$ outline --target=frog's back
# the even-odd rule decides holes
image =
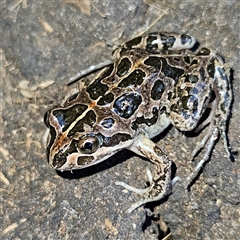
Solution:
[[[83,104],[87,108],[85,112],[92,112],[94,123],[91,127],[102,134],[111,135],[114,131],[127,132],[133,136],[137,130],[141,129],[153,137],[163,130],[161,125],[160,130],[153,133],[151,129],[159,125],[159,120],[163,121],[163,111],[161,111],[167,101],[168,95],[172,88],[179,78],[186,70],[186,63],[181,53],[177,54],[150,54],[144,49],[132,49],[130,50],[125,50],[117,60],[111,65],[102,71],[100,75],[87,87],[77,94],[71,97],[66,101],[65,106],[69,107],[79,103]],[[167,119],[164,128],[170,123]],[[90,117],[88,113],[85,117]],[[87,123],[87,120],[82,121]]]

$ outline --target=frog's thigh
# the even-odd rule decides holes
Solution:
[[[147,174],[150,182],[150,186],[145,189],[138,189],[130,186],[122,182],[117,182],[117,185],[121,185],[129,190],[137,193],[142,195],[142,199],[141,199],[129,208],[128,212],[132,211],[143,204],[148,202],[157,201],[161,199],[165,196],[170,193],[172,184],[171,183],[171,162],[168,158],[166,154],[153,142],[148,138],[141,134],[135,141],[133,145],[129,149],[137,154],[147,158],[155,164],[154,172],[152,176],[151,171],[147,169]]]
[[[186,83],[183,76],[179,81],[179,83],[174,90],[174,94],[172,94],[172,98],[170,100],[170,105],[168,110],[169,112],[169,116],[171,123],[181,131],[190,131],[194,129],[197,125],[199,121],[206,109],[210,100],[212,92],[210,84],[207,84],[199,80],[197,83]],[[206,80],[207,83],[211,80]],[[189,77],[190,78],[191,74]]]

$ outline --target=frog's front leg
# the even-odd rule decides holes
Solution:
[[[144,135],[139,135],[134,143],[129,149],[137,154],[147,158],[152,161],[155,165],[153,176],[148,168],[147,173],[149,179],[150,185],[148,188],[142,189],[138,189],[130,186],[122,182],[116,182],[117,185],[120,185],[129,190],[137,193],[143,196],[142,198],[134,204],[128,209],[128,213],[132,212],[133,210],[146,203],[160,200],[171,192],[172,183],[171,180],[171,161],[163,151],[157,145]]]

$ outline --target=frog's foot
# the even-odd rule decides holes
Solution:
[[[205,163],[209,160],[209,157],[211,153],[215,143],[219,135],[219,131],[220,131],[218,127],[214,127],[214,130],[209,132],[212,134],[207,134],[197,146],[193,152],[193,157],[196,155],[199,150],[207,144],[204,156],[203,157],[194,169],[192,173],[186,178],[185,187],[188,188],[189,188],[192,183],[198,176]],[[224,146],[229,158],[232,159],[232,154],[228,146],[227,136],[226,135],[225,131],[221,132],[221,136],[224,142]],[[199,147],[200,145],[200,149]]]
[[[146,168],[146,171],[150,185],[149,187],[142,189],[133,187],[121,181],[114,182],[116,183],[114,184],[119,185],[130,191],[134,192],[142,196],[146,195],[146,198],[144,198],[144,197],[135,203],[131,205],[131,206],[127,211],[127,213],[131,213],[133,211],[137,208],[146,203],[154,201],[153,199],[149,197],[152,189],[154,185],[153,181],[153,177],[151,172],[149,168]]]
[[[146,171],[150,185],[149,187],[142,189],[133,187],[121,181],[116,181],[115,184],[118,185],[119,185],[130,191],[134,192],[144,197],[132,205],[131,206],[127,211],[127,213],[131,213],[133,211],[137,208],[146,203],[160,200],[165,196],[171,192],[171,189],[174,184],[180,179],[179,177],[175,177],[170,183],[168,188],[167,191],[164,191],[158,195],[157,196],[153,195],[154,191],[154,187],[156,187],[156,185],[154,182],[153,176],[149,168],[146,168]]]
[[[150,187],[149,187],[142,189],[136,188],[129,185],[121,181],[116,181],[115,184],[118,185],[119,185],[130,191],[134,192],[140,195],[143,195],[150,191]],[[147,176],[151,187],[153,181],[153,177],[151,172],[149,168],[146,168],[146,170]]]
[[[209,159],[210,154],[213,148],[215,142],[218,137],[219,131],[220,130],[216,127],[215,127],[210,139],[208,135],[201,141],[201,145],[203,145],[203,147],[208,140],[208,144],[207,144],[205,153],[202,159],[201,160],[194,169],[192,173],[186,178],[185,187],[188,188],[190,188],[189,187],[199,174],[204,165]],[[195,156],[198,151],[196,151],[195,155],[192,156]]]

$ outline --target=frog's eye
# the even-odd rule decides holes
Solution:
[[[91,136],[87,135],[85,136],[84,136],[78,141],[77,146],[80,151],[85,154],[90,154],[95,152],[100,146],[100,139],[97,137],[95,136]]]

